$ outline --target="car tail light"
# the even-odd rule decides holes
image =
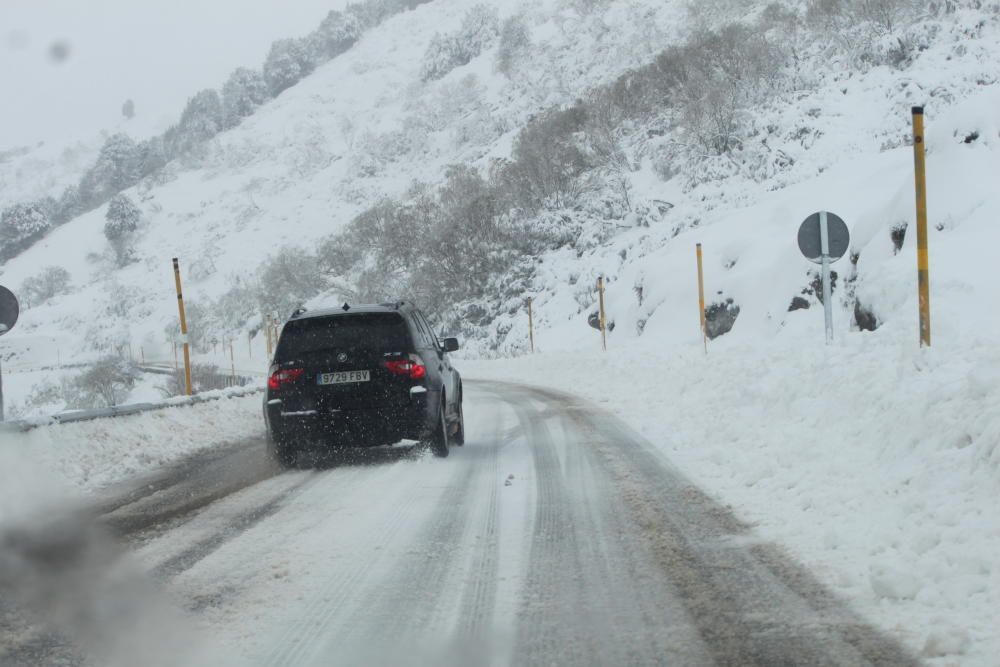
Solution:
[[[288,384],[296,381],[302,378],[305,372],[302,368],[294,368],[292,369],[279,369],[272,372],[268,379],[268,388],[271,390],[279,390],[282,385]]]
[[[397,359],[390,359],[382,362],[382,366],[395,375],[405,376],[415,380],[419,380],[426,377],[426,368],[419,356],[413,355],[409,355],[409,357]]]

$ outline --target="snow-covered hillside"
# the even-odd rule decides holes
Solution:
[[[523,349],[526,337],[520,298],[534,295],[543,346],[548,333],[563,346],[587,340],[586,318],[595,303],[594,278],[606,275],[616,340],[643,336],[685,345],[697,339],[697,328],[678,314],[693,311],[693,242],[705,243],[708,285],[720,302],[731,298],[741,311],[730,337],[738,340],[813,329],[816,311],[785,312],[795,298],[812,281],[794,245],[794,229],[806,215],[823,207],[841,213],[853,230],[854,267],[846,259],[834,267],[843,278],[836,291],[838,331],[853,329],[855,300],[887,326],[911,326],[914,314],[912,232],[897,254],[890,235],[912,219],[912,156],[907,144],[910,104],[927,104],[932,236],[932,285],[938,333],[961,335],[997,325],[988,307],[990,284],[968,274],[987,247],[992,205],[990,178],[996,167],[996,13],[963,8],[921,23],[917,53],[909,67],[861,67],[836,62],[801,76],[802,89],[780,95],[744,119],[754,127],[741,156],[694,158],[675,149],[684,143],[683,128],[642,126],[623,133],[630,166],[625,177],[632,213],[599,215],[600,197],[590,197],[569,244],[541,255],[517,300],[490,302],[492,322],[476,330],[495,351]],[[60,345],[66,355],[140,344],[153,356],[167,356],[166,329],[175,319],[169,258],[179,256],[185,271],[189,303],[209,309],[236,284],[253,284],[260,263],[284,248],[310,250],[384,196],[404,196],[414,180],[436,183],[450,164],[469,163],[487,171],[495,159],[509,156],[511,143],[528,118],[546,108],[570,103],[690,34],[697,27],[684,2],[622,2],[582,10],[583,3],[494,3],[502,18],[523,11],[530,31],[531,55],[509,79],[496,71],[495,47],[437,81],[421,81],[421,60],[434,34],[458,30],[466,4],[440,0],[388,20],[354,46],[188,160],[175,163],[131,192],[145,213],[135,250],[138,261],[118,271],[110,260],[102,207],[69,223],[3,267],[0,280],[14,289],[47,265],[63,265],[72,275],[72,292],[26,311],[17,331],[4,341],[8,351],[25,343],[18,338],[72,334]],[[210,316],[202,318],[214,337],[254,334],[260,318],[236,325]],[[717,3],[700,18],[720,23],[742,3]],[[814,65],[827,47],[818,45],[801,59]],[[330,297],[339,298],[351,290],[337,281]]]
[[[528,114],[551,105],[569,102],[596,83],[646,59],[656,50],[660,32],[676,25],[681,3],[665,3],[643,11],[655,20],[643,20],[622,8],[585,18],[558,3],[531,3],[527,10],[546,68],[524,67],[533,85],[514,85],[494,73],[492,54],[486,54],[441,81],[425,85],[420,82],[420,61],[434,33],[458,28],[465,2],[436,2],[388,21],[353,48],[262,109],[236,129],[220,136],[189,164],[174,163],[158,178],[131,191],[145,213],[134,264],[117,271],[108,260],[102,207],[54,231],[41,242],[4,266],[0,280],[14,288],[46,266],[57,264],[71,271],[73,291],[25,313],[16,333],[4,340],[8,350],[18,348],[20,339],[73,333],[62,347],[66,355],[95,348],[106,350],[127,340],[160,357],[168,350],[163,328],[175,319],[171,288],[170,257],[181,257],[190,304],[208,303],[240,280],[251,280],[262,260],[286,245],[311,247],[380,197],[403,192],[415,178],[433,180],[447,165],[500,153]],[[515,2],[495,3],[504,14],[526,9]],[[533,91],[537,97],[520,95],[522,88]]]
[[[415,199],[414,180],[438,188],[452,164],[472,165],[487,177],[509,163],[524,129],[556,107],[599,112],[596,90],[634,96],[640,71],[669,47],[708,43],[705,31],[728,25],[768,26],[765,45],[784,48],[780,79],[766,71],[738,92],[746,106],[730,116],[703,99],[687,99],[689,109],[730,124],[724,145],[711,150],[687,114],[667,108],[620,116],[610,133],[622,159],[574,176],[581,187],[571,201],[523,214],[523,229],[556,227],[555,241],[523,254],[459,304],[426,304],[444,325],[461,329],[468,357],[501,357],[469,367],[478,375],[560,385],[606,402],[659,444],[684,472],[817,570],[820,577],[937,665],[989,665],[996,654],[997,569],[985,555],[996,552],[1000,523],[983,509],[1000,491],[1000,430],[994,418],[1000,363],[991,351],[1000,332],[1000,284],[990,275],[1000,209],[1000,6],[976,1],[866,3],[915,9],[904,24],[824,26],[806,2],[652,0],[493,2],[500,22],[522,15],[521,53],[507,74],[498,70],[498,41],[439,78],[427,77],[426,54],[433,41],[463,29],[469,2],[434,0],[368,31],[358,43],[226,133],[128,192],[144,212],[130,265],[117,269],[104,234],[104,206],[61,227],[0,269],[0,283],[16,288],[48,265],[62,266],[72,274],[70,291],[27,309],[15,332],[0,340],[4,364],[25,374],[11,383],[13,407],[27,413],[25,398],[47,373],[29,370],[130,348],[152,359],[168,360],[176,314],[170,259],[180,257],[192,319],[202,340],[237,338],[234,363],[243,369],[264,366],[261,294],[269,281],[304,282],[294,297],[335,301],[351,298],[377,247],[342,272],[315,272],[315,254],[359,215],[388,198]],[[839,213],[852,229],[851,251],[833,267],[835,345],[825,349],[815,270],[794,244],[799,222],[821,208]],[[933,349],[918,349],[914,182],[909,110],[914,104],[926,107]],[[694,244],[703,243],[709,305],[736,315],[734,327],[701,351]],[[599,358],[600,337],[586,322],[597,306],[596,278],[606,277],[610,355]],[[390,287],[420,268],[404,264],[375,279]],[[528,358],[527,297],[533,298],[536,358]],[[213,346],[204,345],[199,359],[230,364]],[[746,75],[739,61],[727,82]],[[659,72],[678,64],[664,57]]]

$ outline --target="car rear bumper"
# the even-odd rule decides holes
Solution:
[[[265,416],[270,435],[276,439],[304,446],[376,446],[394,443],[403,439],[424,439],[432,427],[436,418],[436,412],[428,409],[428,405],[436,405],[431,398],[431,392],[413,393],[408,403],[369,407],[361,409],[305,410],[286,410],[280,399],[266,399],[265,404]]]

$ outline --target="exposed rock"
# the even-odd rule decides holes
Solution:
[[[860,302],[856,301],[854,311],[855,322],[859,330],[866,331],[875,331],[878,327],[880,323],[874,313]]]
[[[894,247],[894,254],[897,254],[901,249],[904,242],[908,224],[908,223],[904,221],[896,224],[893,227],[890,234]]]
[[[706,309],[706,332],[709,339],[714,339],[729,332],[733,327],[740,312],[740,307],[734,303],[733,299],[729,298],[723,303],[718,302],[710,304]]]
[[[787,312],[792,312],[797,310],[810,309],[810,302],[806,299],[800,296],[794,296],[790,304]]]

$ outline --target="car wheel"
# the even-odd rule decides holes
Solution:
[[[445,405],[443,400],[439,409],[439,413],[436,425],[430,437],[430,448],[434,455],[441,458],[447,457],[449,453],[449,442],[448,425],[446,420]]]
[[[458,446],[462,446],[465,444],[464,421],[464,414],[462,397],[460,393],[458,408],[458,414],[457,429],[455,433],[452,437],[452,442]]]
[[[288,468],[294,466],[297,460],[297,454],[294,447],[286,440],[269,432],[267,440],[267,449],[269,457],[283,467]]]

